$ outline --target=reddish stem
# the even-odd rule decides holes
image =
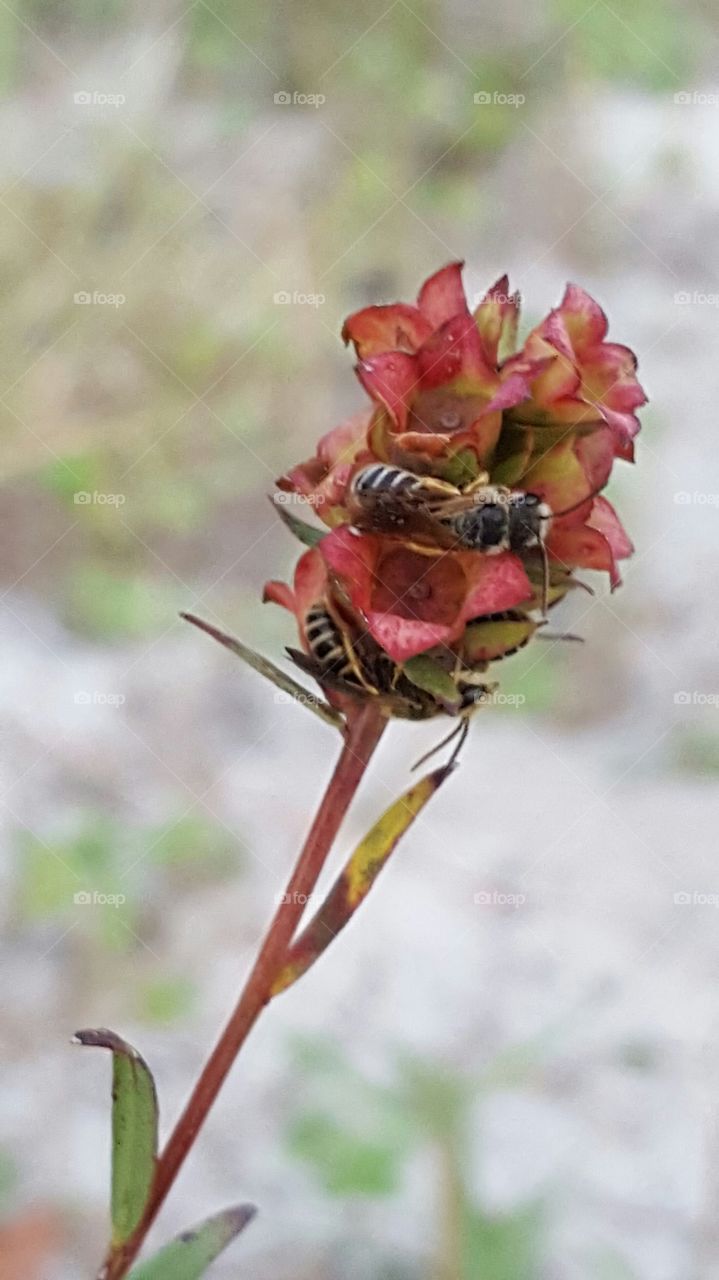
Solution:
[[[342,751],[283,896],[272,920],[233,1013],[209,1057],[190,1097],[158,1161],[152,1192],[143,1218],[134,1234],[119,1251],[111,1252],[97,1280],[119,1280],[126,1275],[170,1190],[245,1040],[270,997],[271,988],[283,965],[309,896],[313,891],[341,824],[387,722],[371,701],[349,713]]]

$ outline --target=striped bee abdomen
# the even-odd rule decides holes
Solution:
[[[320,602],[313,605],[308,612],[305,619],[305,633],[310,653],[322,670],[331,675],[355,683],[359,683],[340,631],[325,606]]]

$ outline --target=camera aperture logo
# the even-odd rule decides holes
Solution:
[[[76,892],[73,896],[73,901],[76,906],[110,906],[118,908],[124,905],[127,900],[126,895],[119,893],[106,893],[96,890],[83,890]]]
[[[676,892],[673,896],[674,905],[693,905],[719,907],[719,893],[708,893],[696,890],[690,891],[682,891]]]

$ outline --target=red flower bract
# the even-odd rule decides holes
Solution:
[[[354,609],[362,616],[370,634],[393,660],[399,663],[439,645],[449,645],[458,638],[471,618],[504,610],[527,600],[533,592],[520,558],[508,553],[488,557],[471,552],[445,552],[437,556],[426,556],[400,542],[374,535],[361,535],[344,526],[327,535],[318,547],[328,567]]]
[[[360,381],[377,405],[386,411],[376,417],[371,442],[377,456],[391,457],[411,451],[434,457],[471,447],[482,464],[490,455],[501,431],[501,411],[517,404],[529,394],[530,379],[545,366],[545,360],[526,361],[517,356],[511,366],[498,364],[499,349],[514,339],[519,304],[510,294],[506,275],[491,288],[472,316],[461,283],[462,264],[457,262],[445,267],[422,286],[416,308],[402,304],[367,308],[349,317],[342,332],[346,342],[352,341],[360,359],[357,370]]]
[[[646,402],[646,396],[636,377],[636,358],[628,347],[605,341],[608,325],[604,311],[580,286],[568,284],[560,305],[528,336],[523,349],[522,368],[526,367],[526,359],[547,361],[544,370],[532,381],[530,397],[512,411],[509,417],[518,422],[543,426],[564,423],[571,425],[606,423],[613,433],[616,455],[631,460],[633,439],[641,427],[634,411]]]

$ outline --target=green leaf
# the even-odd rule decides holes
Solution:
[[[283,522],[290,531],[301,543],[310,548],[315,547],[327,533],[328,529],[321,529],[311,525],[301,519],[291,512],[285,502],[279,500],[290,495],[282,494],[274,497],[273,506]]]
[[[204,1275],[208,1267],[218,1256],[244,1229],[256,1214],[255,1206],[246,1204],[226,1209],[177,1237],[152,1258],[131,1271],[128,1280],[197,1280]]]
[[[183,612],[179,615],[212,637],[281,690],[314,712],[319,718],[337,728],[343,728],[344,718],[327,703],[312,694],[273,663],[245,645],[240,641],[194,615]]]
[[[461,702],[461,696],[453,679],[436,660],[422,654],[411,659],[404,664],[403,670],[408,679],[419,688],[433,696],[450,712],[457,710]]]
[[[155,1170],[158,1138],[158,1107],[154,1080],[145,1062],[136,1050],[112,1031],[105,1029],[77,1031],[74,1041],[87,1046],[106,1048],[113,1054],[112,1100],[112,1179],[111,1202],[112,1246],[120,1245],[130,1237],[140,1220],[148,1198]]]

